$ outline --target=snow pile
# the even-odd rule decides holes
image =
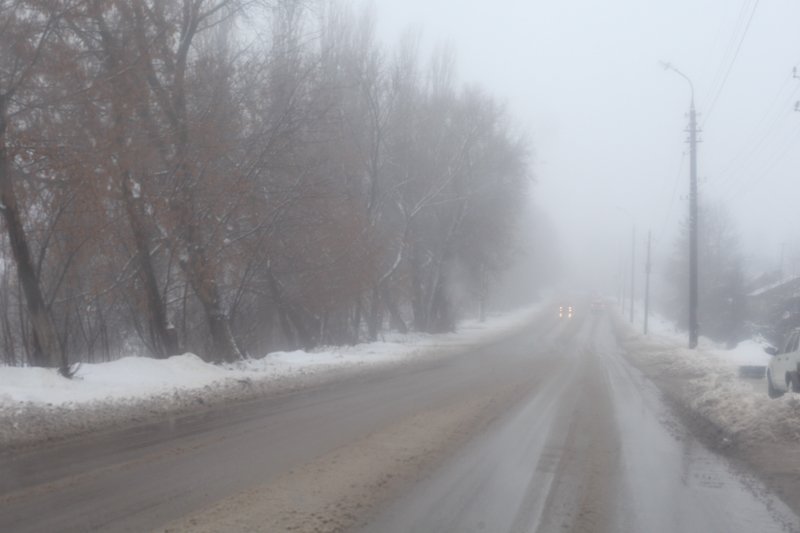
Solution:
[[[400,362],[422,355],[428,356],[433,352],[444,353],[470,346],[486,344],[505,337],[509,332],[529,324],[540,310],[540,306],[535,306],[508,313],[490,316],[485,322],[470,320],[463,321],[456,332],[440,334],[409,333],[404,335],[393,331],[384,335],[380,341],[344,347],[324,347],[312,352],[306,352],[301,350],[289,352],[273,352],[260,359],[250,359],[224,366],[228,370],[272,376],[289,376],[306,374],[335,367],[371,365]]]
[[[762,338],[749,339],[741,342],[735,347],[730,349],[705,337],[701,336],[699,340],[699,348],[715,355],[722,361],[734,366],[767,366],[770,356],[763,351],[769,344]],[[649,330],[651,334],[679,345],[688,343],[687,333],[678,329],[674,324],[660,315],[652,315],[649,320]]]
[[[732,364],[740,366],[744,365],[761,366],[766,366],[769,362],[770,357],[763,349],[770,345],[763,339],[760,338],[756,339],[749,339],[741,342],[734,348],[729,350],[721,349],[713,350],[716,354]]]
[[[770,399],[766,393],[766,385],[756,388],[738,376],[738,366],[765,360],[756,352],[763,349],[759,342],[751,341],[740,344],[740,348],[732,351],[723,350],[703,342],[697,350],[690,350],[684,347],[686,340],[683,335],[679,339],[669,334],[669,329],[666,335],[658,334],[647,337],[629,331],[626,346],[629,356],[644,364],[647,373],[657,381],[661,383],[686,406],[713,424],[730,438],[743,443],[752,443],[764,441],[795,441],[800,438],[800,395],[789,393],[776,400]]]
[[[102,399],[110,400],[157,394],[174,389],[199,388],[228,377],[224,369],[204,362],[196,355],[188,353],[162,360],[140,357],[127,357],[112,362],[96,364],[84,364],[79,367],[73,379],[62,378],[54,369],[0,367],[0,409],[4,402],[27,402],[57,405],[77,405]]]
[[[126,357],[113,362],[81,365],[73,380],[63,378],[53,369],[0,367],[0,444],[10,445],[76,434],[107,426],[148,422],[209,406],[293,390],[335,379],[344,374],[401,364],[418,359],[455,353],[473,347],[489,344],[530,323],[539,312],[539,306],[491,317],[482,323],[473,320],[462,323],[458,332],[438,335],[413,333],[405,335],[387,334],[381,341],[349,347],[328,347],[312,351],[274,352],[263,357],[226,365],[208,364],[193,354],[185,354],[162,360],[140,357]]]

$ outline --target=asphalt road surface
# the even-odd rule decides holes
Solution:
[[[800,531],[799,518],[755,480],[738,472],[696,440],[661,398],[658,390],[623,358],[608,315],[579,313],[572,319],[559,320],[548,312],[524,331],[491,346],[400,367],[369,376],[356,376],[301,392],[233,406],[158,424],[105,433],[40,450],[0,454],[0,531],[18,532],[81,531],[324,531],[361,530],[369,532],[740,532]]]

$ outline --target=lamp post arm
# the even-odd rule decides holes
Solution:
[[[667,70],[671,70],[683,78],[689,83],[691,94],[691,102],[694,107],[694,87],[692,82],[690,78],[670,63],[661,61],[661,65]]]

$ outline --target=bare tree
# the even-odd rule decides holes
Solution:
[[[528,166],[524,139],[515,136],[501,106],[482,92],[457,86],[452,54],[443,49],[424,62],[412,35],[394,50],[377,43],[372,11],[357,13],[334,3],[315,11],[299,0],[266,3],[237,0],[0,0],[0,39],[7,53],[0,58],[0,188],[5,234],[0,250],[7,265],[0,280],[0,335],[5,350],[26,352],[35,364],[66,367],[65,352],[87,360],[106,360],[130,346],[163,357],[188,348],[214,361],[234,360],[251,351],[357,342],[377,338],[384,329],[437,331],[452,329],[461,311],[486,300],[494,275],[508,262]],[[256,8],[260,17],[240,17]],[[5,356],[18,365],[25,357]]]
[[[17,132],[15,121],[32,104],[30,91],[43,55],[61,17],[69,6],[58,3],[49,10],[39,9],[35,6],[11,0],[0,3],[0,46],[5,50],[0,67],[0,207],[21,287],[24,294],[33,330],[33,365],[59,367],[63,375],[68,375],[69,368],[44,297],[22,216],[23,207],[19,204],[15,181],[20,175],[14,168],[19,149],[13,137]]]

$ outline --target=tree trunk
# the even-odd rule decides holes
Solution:
[[[122,176],[122,195],[128,220],[134,240],[140,277],[144,287],[145,296],[149,317],[149,325],[153,339],[155,355],[162,358],[179,353],[178,339],[175,330],[169,326],[166,307],[160,293],[154,267],[150,253],[150,242],[144,224],[144,218],[129,185],[129,176]]]
[[[271,295],[275,304],[280,324],[286,341],[291,348],[295,348],[298,344],[297,339],[287,314],[281,293],[276,280],[272,274],[271,270],[267,266],[266,274]]]
[[[360,339],[360,335],[362,316],[362,301],[361,296],[358,296],[354,312],[352,331],[350,344],[355,345],[359,343]]]
[[[22,289],[26,302],[35,338],[32,362],[35,366],[59,367],[63,375],[68,375],[68,365],[58,338],[57,332],[45,303],[40,284],[36,272],[20,215],[10,169],[11,163],[7,149],[6,135],[7,123],[7,104],[5,95],[0,95],[0,206]]]
[[[438,278],[432,294],[431,307],[429,313],[429,332],[437,333],[453,331],[455,328],[450,301],[446,293],[446,281],[443,274]]]
[[[188,261],[180,261],[188,281],[203,308],[209,328],[212,342],[212,351],[211,360],[217,362],[225,361],[232,362],[243,358],[243,354],[237,344],[231,330],[229,318],[223,309],[216,278],[208,273],[208,266],[201,248],[197,246],[189,246]]]
[[[100,29],[101,43],[103,47],[108,76],[112,89],[111,105],[114,121],[114,159],[118,162],[117,177],[120,187],[123,203],[133,238],[136,251],[136,258],[139,268],[139,277],[144,287],[146,307],[148,312],[148,327],[155,355],[160,358],[179,353],[177,334],[174,328],[169,325],[166,306],[160,292],[153,262],[150,254],[151,240],[145,225],[146,216],[141,206],[142,201],[133,190],[132,170],[126,150],[126,136],[129,125],[122,100],[134,91],[133,85],[124,73],[128,66],[124,64],[122,46],[108,26],[100,11],[96,11],[93,18]],[[143,120],[148,114],[144,104],[139,103],[136,109],[138,116]]]
[[[422,269],[419,263],[420,259],[416,244],[412,244],[411,251],[411,299],[414,318],[414,328],[418,331],[423,331],[427,330],[428,322],[428,317],[426,313],[426,309],[424,293],[422,285]]]
[[[380,294],[377,286],[372,291],[370,313],[368,325],[368,337],[370,342],[377,340],[377,334],[380,326],[381,318],[381,308]]]
[[[489,278],[488,271],[485,265],[482,265],[480,269],[479,292],[479,320],[481,323],[485,322],[487,314],[488,299],[489,293]]]
[[[403,319],[395,301],[392,297],[388,287],[385,283],[382,288],[383,300],[390,315],[391,327],[402,334],[408,333],[408,327]]]

